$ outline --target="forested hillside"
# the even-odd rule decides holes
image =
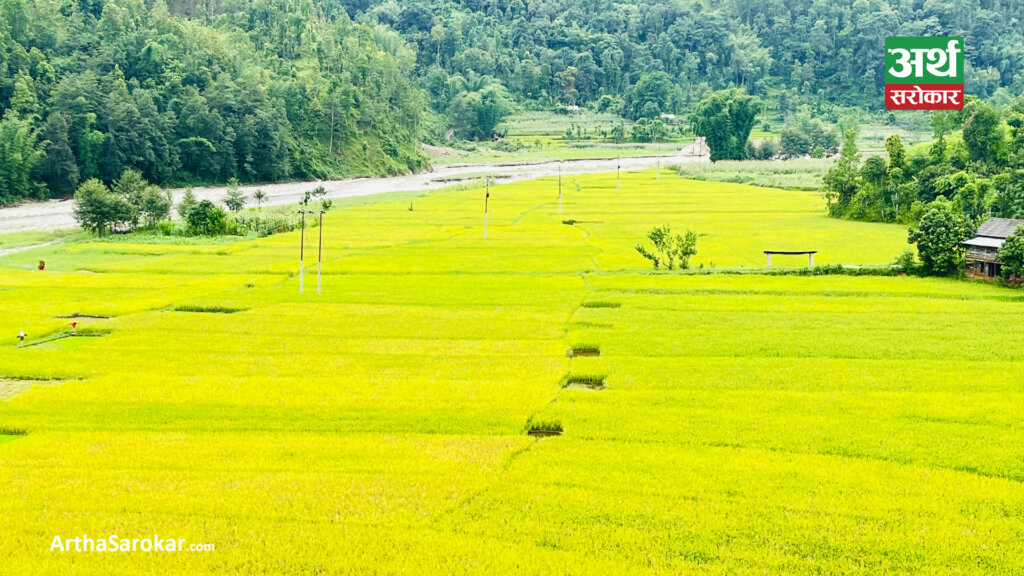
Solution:
[[[967,40],[967,91],[987,99],[1003,87],[1017,95],[1024,91],[1024,6],[1019,0],[724,0],[639,0],[633,3],[601,0],[342,0],[353,19],[388,24],[418,46],[417,68],[436,108],[443,110],[481,76],[497,78],[515,97],[547,104],[589,104],[608,94],[601,107],[613,106],[633,118],[661,112],[683,112],[707,90],[739,86],[787,112],[800,103],[824,102],[881,108],[883,40],[888,35],[962,35]]]
[[[0,204],[28,197],[65,196],[90,177],[112,182],[127,168],[137,168],[148,181],[160,183],[219,182],[235,177],[248,182],[408,171],[425,163],[416,148],[418,126],[426,103],[412,75],[416,55],[392,30],[353,24],[342,10],[326,13],[310,0],[299,0],[286,3],[263,0],[233,2],[210,17],[187,18],[172,11],[162,0],[0,0]]]
[[[759,98],[765,111],[790,123],[798,111],[839,118],[830,105],[881,110],[883,38],[888,35],[963,35],[967,41],[966,91],[1004,106],[1024,90],[1024,4],[1019,0],[724,0],[643,0],[619,3],[601,0],[0,0],[0,202],[70,195],[79,183],[95,176],[109,184],[130,167],[159,185],[225,181],[233,177],[247,182],[397,172],[422,167],[427,161],[417,150],[417,140],[486,139],[516,103],[531,109],[579,105],[636,119],[672,112],[685,117],[708,92],[736,86]]]

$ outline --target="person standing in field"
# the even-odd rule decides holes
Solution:
[[[72,334],[76,334],[77,323],[78,322],[74,321],[73,322],[68,325],[70,325],[72,329],[71,332]]]
[[[26,334],[22,329],[17,336],[19,340],[19,341],[23,342],[25,339],[27,335]]]

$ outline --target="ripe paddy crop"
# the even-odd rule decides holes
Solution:
[[[315,294],[315,244],[307,244],[306,294],[297,293],[298,232],[230,243],[162,244],[158,237],[65,242],[0,258],[0,357],[0,574],[253,574],[805,574],[1016,574],[1024,570],[1023,420],[1024,300],[1017,291],[984,284],[900,277],[655,274],[632,248],[653,225],[701,232],[695,266],[761,267],[764,249],[817,249],[819,263],[876,264],[891,261],[904,247],[905,229],[828,219],[817,194],[681,179],[667,172],[626,173],[617,194],[614,174],[578,176],[579,188],[567,186],[561,216],[553,179],[492,186],[488,240],[482,234],[483,190],[464,188],[417,197],[410,212],[408,195],[345,201],[325,217],[323,294]],[[104,537],[152,536],[215,544],[215,552],[51,553],[54,535]],[[70,336],[72,322],[103,337]],[[531,427],[562,434],[532,438]],[[30,266],[44,257],[45,273]]]

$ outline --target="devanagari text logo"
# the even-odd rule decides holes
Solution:
[[[961,110],[964,104],[964,41],[962,37],[887,37],[885,41],[885,107],[889,110]]]

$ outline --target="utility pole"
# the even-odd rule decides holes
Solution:
[[[616,194],[618,195],[620,191],[620,179],[621,159],[620,155],[617,159],[617,169],[616,173],[617,179]]]
[[[483,239],[487,241],[488,214],[489,200],[489,177],[485,177],[485,205],[484,218]]]
[[[318,255],[317,280],[317,295],[321,294],[321,278],[322,256],[322,240],[323,220],[324,210],[319,211],[319,232]]]
[[[301,221],[300,246],[300,294],[302,294],[304,290],[304,240],[305,218],[306,211],[300,209]]]
[[[305,220],[306,214],[317,214],[318,212],[314,210],[298,210],[301,217],[300,252],[300,294],[304,294],[304,242]],[[320,256],[318,253],[318,295],[320,292]],[[322,251],[322,229],[321,227],[320,235],[321,253]],[[320,211],[320,222],[322,226],[322,217],[323,211]]]
[[[562,163],[563,162],[559,161],[558,168],[558,215],[561,216],[562,214]]]

